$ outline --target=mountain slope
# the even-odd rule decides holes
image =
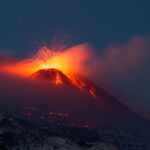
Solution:
[[[69,122],[73,122],[80,125],[85,125],[93,127],[98,126],[114,126],[135,127],[136,123],[136,127],[147,124],[147,122],[141,118],[135,113],[131,111],[128,107],[120,103],[116,98],[112,96],[108,93],[102,88],[97,87],[93,82],[89,80],[84,77],[79,76],[75,76],[73,77],[67,76],[60,71],[56,69],[45,69],[35,72],[32,76],[33,78],[43,83],[43,79],[47,83],[49,83],[47,89],[53,88],[53,92],[52,96],[49,89],[49,103],[47,100],[47,104],[51,103],[48,107],[47,105],[48,111],[53,111],[57,113],[61,112],[67,114],[68,114],[68,118],[67,118]],[[55,86],[55,85],[59,85],[60,86]],[[44,104],[44,99],[43,102]]]

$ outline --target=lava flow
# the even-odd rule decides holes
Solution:
[[[45,80],[55,85],[61,85],[63,84],[76,87],[82,91],[85,91],[83,90],[90,92],[88,93],[94,97],[96,97],[96,87],[93,83],[89,81],[85,78],[82,78],[78,76],[68,76],[64,74],[64,73],[57,69],[51,68],[49,69],[42,69],[34,73],[33,73],[31,77],[34,79],[38,79],[38,80],[40,79]]]
[[[96,97],[96,90],[97,90],[95,85],[84,77],[84,76],[88,76],[89,72],[87,65],[90,58],[91,60],[91,54],[88,47],[85,45],[80,45],[60,51],[55,51],[50,49],[46,47],[41,48],[32,58],[26,59],[16,62],[12,64],[8,64],[2,67],[7,72],[26,77],[33,77],[37,78],[41,77],[47,79],[53,83],[57,85],[60,85],[66,83],[66,82],[72,85],[73,85],[82,91],[86,89],[90,95]]]

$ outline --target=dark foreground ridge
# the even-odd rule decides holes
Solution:
[[[0,116],[0,150],[149,150],[147,143],[148,143],[149,138],[144,135],[139,131],[128,129],[130,130],[121,129],[105,128],[93,129],[84,127],[84,128],[70,126],[58,125],[51,124],[43,126],[38,126],[32,122],[26,119],[21,116],[14,114],[2,113]]]

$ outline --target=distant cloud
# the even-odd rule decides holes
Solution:
[[[149,39],[145,39],[141,37],[134,37],[130,39],[127,44],[120,44],[112,45],[106,48],[104,52],[104,55],[97,57],[96,58],[95,67],[97,73],[97,70],[99,70],[98,72],[99,76],[105,76],[103,77],[110,76],[115,76],[118,78],[125,78],[136,72],[146,61],[150,56],[150,48]]]

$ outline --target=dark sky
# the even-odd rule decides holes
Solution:
[[[72,39],[75,41],[88,41],[94,44],[99,47],[105,47],[108,43],[124,41],[135,35],[148,35],[150,31],[150,21],[149,16],[150,12],[149,7],[150,3],[145,3],[139,0],[128,0],[124,1],[116,0],[111,1],[105,0],[93,0],[95,1],[87,0],[28,0],[24,1],[14,0],[12,1],[4,0],[0,2],[0,49],[10,49],[17,53],[21,54],[29,50],[34,49],[44,43],[48,42],[57,34],[65,34],[73,37]]]
[[[70,38],[72,43],[88,42],[94,45],[100,53],[102,48],[106,47],[112,43],[116,43],[127,42],[131,37],[137,36],[148,37],[150,33],[150,8],[149,10],[150,3],[149,1],[135,0],[66,0],[8,0],[0,0],[0,51],[5,52],[3,51],[9,52],[14,55],[23,56],[38,48],[42,45],[46,43],[47,45],[56,35],[60,39],[66,36]],[[140,73],[133,77],[125,81],[120,81],[117,86],[127,92],[130,97],[134,96],[139,100],[135,101],[140,105],[141,103],[148,110],[150,107],[150,100],[149,102],[150,95],[148,91],[150,87],[149,84],[150,83],[149,79],[150,71],[147,69],[149,64],[146,64],[142,69]]]

